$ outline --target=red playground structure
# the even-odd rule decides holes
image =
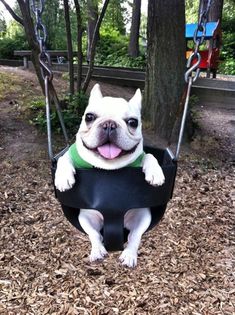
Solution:
[[[206,32],[205,36],[206,44],[203,49],[199,51],[201,57],[201,61],[199,67],[201,71],[206,71],[208,79],[212,72],[213,78],[216,78],[216,73],[218,68],[221,43],[221,38],[222,36],[220,20],[216,22],[210,22],[206,23]],[[186,39],[187,45],[186,54],[187,60],[193,50],[190,47],[190,43],[193,39],[195,31],[197,27],[197,23],[193,24],[186,24]],[[199,31],[199,36],[203,35]]]

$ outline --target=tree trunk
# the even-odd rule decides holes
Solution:
[[[22,16],[22,20],[27,40],[32,51],[32,55],[31,55],[33,66],[34,64],[35,71],[39,81],[39,83],[42,89],[42,90],[44,94],[44,80],[42,76],[40,65],[38,57],[40,50],[39,45],[35,36],[35,33],[34,26],[30,11],[29,3],[27,0],[26,2],[22,0],[17,0],[17,1],[19,5]]]
[[[69,87],[70,95],[74,95],[74,75],[73,56],[73,51],[72,42],[71,29],[70,20],[69,9],[69,5],[68,0],[64,0],[64,13],[66,29],[67,41],[68,58],[69,66]]]
[[[81,88],[82,78],[82,61],[83,57],[82,52],[82,22],[80,6],[78,0],[74,0],[75,7],[77,20],[77,80],[76,91],[79,92],[80,92]]]
[[[87,34],[88,47],[87,48],[87,61],[90,62],[91,49],[92,41],[95,29],[98,19],[98,1],[96,0],[87,0],[88,21]]]
[[[132,57],[137,57],[139,54],[139,30],[140,26],[141,6],[141,0],[135,0],[133,1],[132,18],[131,29],[130,36],[130,40],[128,50],[129,55]]]
[[[0,0],[0,2],[4,5],[6,9],[16,21],[22,25],[23,25],[23,21],[22,18],[19,17],[13,10],[9,4],[7,4],[5,0]]]
[[[95,55],[97,42],[99,38],[99,30],[103,19],[109,2],[109,0],[105,0],[104,4],[103,5],[102,10],[99,17],[97,22],[96,25],[93,36],[92,41],[90,53],[90,59],[88,71],[85,79],[83,85],[82,89],[84,93],[85,93],[87,89],[92,75],[94,64]]]
[[[223,0],[215,0],[213,1],[212,2],[211,7],[209,11],[208,21],[216,21],[220,20],[221,23],[222,19],[223,4]]]
[[[179,108],[185,85],[184,79],[185,65],[185,13],[184,0],[154,0],[148,2],[148,18],[147,37],[148,41],[147,50],[147,63],[143,113],[145,118],[150,122],[156,133],[159,137],[169,141],[179,112]]]
[[[220,23],[222,19],[223,3],[224,1],[222,0],[213,0],[211,3],[210,10],[209,8],[208,21],[218,22],[216,21],[220,20]],[[208,0],[200,0],[200,12],[206,8],[207,6]]]

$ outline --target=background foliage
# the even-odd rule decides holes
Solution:
[[[73,136],[77,131],[81,121],[82,116],[86,107],[88,103],[88,97],[80,92],[79,94],[75,94],[72,98],[68,96],[63,99],[62,107],[62,113],[64,121],[66,127],[69,131],[70,135]],[[44,97],[40,98],[37,98],[31,102],[29,107],[30,113],[29,112],[30,119],[30,123],[39,127],[42,131],[46,131],[47,125],[45,109],[45,101]],[[55,107],[52,107],[51,112],[51,126],[54,132],[61,133],[61,127],[57,113]]]
[[[146,16],[142,15],[140,31],[140,56],[136,58],[131,58],[128,54],[128,49],[129,35],[127,30],[130,28],[131,12],[131,2],[125,1],[111,0],[101,29],[99,43],[97,49],[96,64],[100,65],[145,68],[146,24]],[[219,69],[219,73],[230,74],[235,74],[235,2],[232,0],[224,0],[223,19],[222,23],[223,35],[223,44],[221,54],[221,61]],[[47,45],[48,49],[61,50],[66,49],[66,40],[65,25],[63,7],[63,0],[51,0],[46,2],[46,6],[43,17],[48,33]],[[15,58],[13,54],[13,50],[20,50],[28,48],[21,26],[12,20],[8,25],[5,20],[3,14],[0,14],[0,58],[11,59]],[[197,21],[199,0],[186,0],[186,19],[187,23],[193,22]],[[86,56],[87,42],[86,23],[87,17],[86,4],[85,0],[80,1],[83,25],[83,55]],[[76,18],[73,6],[70,14],[72,29],[72,34],[74,50],[76,50]],[[17,6],[13,9],[19,14]],[[96,0],[101,4],[102,0]]]
[[[223,40],[221,55],[221,63],[219,68],[219,72],[222,73],[231,75],[235,75],[235,1],[224,1],[223,15],[222,26],[223,33],[222,42]]]

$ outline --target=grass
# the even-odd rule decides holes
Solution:
[[[20,79],[16,76],[12,74],[2,73],[1,72],[0,81],[0,100],[4,99],[6,96],[20,92],[21,89],[22,91],[22,87],[20,85]]]
[[[23,112],[27,112],[29,108],[30,103],[36,98],[34,97],[39,97],[40,93],[40,89],[37,89],[37,85],[28,78],[23,78],[18,74],[11,73],[7,73],[3,71],[0,71],[0,101],[4,99],[7,100],[14,100],[14,102],[18,103],[22,111]]]
[[[42,132],[46,132],[46,125],[47,127],[45,108],[45,99],[40,90],[38,83],[30,77],[25,76],[19,77],[20,74],[8,73],[0,70],[0,100],[8,100],[13,102],[18,105],[18,109],[26,121],[27,120],[32,124],[38,127]],[[55,88],[59,91],[59,97],[61,101],[62,112],[65,124],[70,134],[74,134],[77,130],[83,113],[88,101],[87,95],[81,94],[77,94],[70,98],[66,93],[65,85],[55,82],[61,86]],[[54,106],[51,106],[51,125],[54,132],[60,134],[61,132],[61,128],[56,110]]]

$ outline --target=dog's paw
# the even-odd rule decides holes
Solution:
[[[143,171],[145,174],[145,179],[150,185],[155,186],[159,186],[163,185],[165,181],[165,177],[162,170],[154,156],[153,156],[150,154],[146,154],[143,165]]]
[[[56,173],[55,174],[55,183],[54,181],[55,186],[59,191],[63,192],[67,190],[71,189],[75,182],[75,178],[74,173],[75,175],[75,170],[73,166],[66,155],[65,155],[58,160]]]
[[[151,169],[145,172],[145,179],[150,185],[155,186],[160,186],[164,184],[165,180],[165,178],[161,168],[158,165],[158,169]]]
[[[90,262],[94,262],[99,260],[103,260],[108,254],[108,253],[103,245],[98,245],[100,246],[96,246],[92,248],[89,258],[90,260]]]
[[[65,172],[67,173],[60,174],[56,173],[55,178],[55,185],[58,190],[62,192],[63,192],[72,188],[75,182],[75,178],[73,172]]]
[[[133,268],[137,266],[137,252],[128,248],[127,248],[125,249],[124,249],[119,259],[121,261],[122,265],[126,266],[130,268]]]

